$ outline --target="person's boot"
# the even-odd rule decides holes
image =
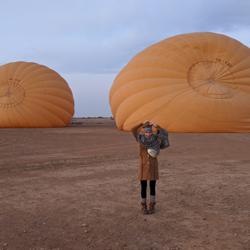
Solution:
[[[150,202],[149,204],[149,208],[148,213],[151,214],[155,213],[155,204],[157,203],[153,202]]]
[[[155,212],[156,198],[155,196],[150,196],[150,200],[148,212],[149,214],[153,214]]]
[[[147,205],[147,203],[145,202],[141,202],[141,210],[143,214],[148,214]]]

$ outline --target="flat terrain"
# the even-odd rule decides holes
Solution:
[[[29,250],[55,250],[96,249],[104,250],[113,249],[149,250],[157,249],[162,250],[250,250],[250,134],[170,134],[171,147],[161,152],[159,157],[160,167],[160,179],[157,185],[157,209],[154,215],[141,215],[140,210],[139,184],[137,179],[138,155],[138,147],[131,134],[118,131],[114,126],[113,121],[108,119],[75,119],[72,127],[56,129],[0,129],[0,250],[12,249]]]

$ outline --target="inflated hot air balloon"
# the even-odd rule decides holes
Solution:
[[[147,48],[136,56],[126,65],[115,79],[110,92],[110,103],[112,112],[118,128],[125,131],[131,131],[132,128],[146,120],[150,120],[171,131],[182,132],[250,132],[250,49],[238,41],[227,36],[209,32],[178,35],[164,40]]]
[[[25,62],[15,62],[4,65],[0,67],[0,127],[62,127],[69,123],[74,113],[74,103],[72,93],[67,83],[59,74],[47,67],[35,63]]]

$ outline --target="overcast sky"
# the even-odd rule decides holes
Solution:
[[[49,66],[55,70],[67,80],[73,92],[75,100],[75,116],[110,116],[108,93],[114,78],[121,68],[137,53],[153,43],[176,34],[199,31],[212,31],[226,34],[233,37],[250,47],[250,0],[135,0],[7,0],[0,0],[0,32],[1,36],[0,49],[0,65],[13,61],[32,61]]]

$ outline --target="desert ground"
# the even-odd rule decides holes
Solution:
[[[250,134],[230,133],[191,134],[177,133],[170,133],[169,137],[171,146],[160,153],[159,160],[160,179],[157,184],[157,202],[156,213],[152,215],[142,215],[140,209],[140,187],[137,179],[138,157],[138,146],[131,134],[119,131],[115,127],[112,119],[75,119],[71,127],[48,129],[0,129],[0,250],[62,250],[95,249],[106,250],[110,249],[153,250],[250,250]]]

